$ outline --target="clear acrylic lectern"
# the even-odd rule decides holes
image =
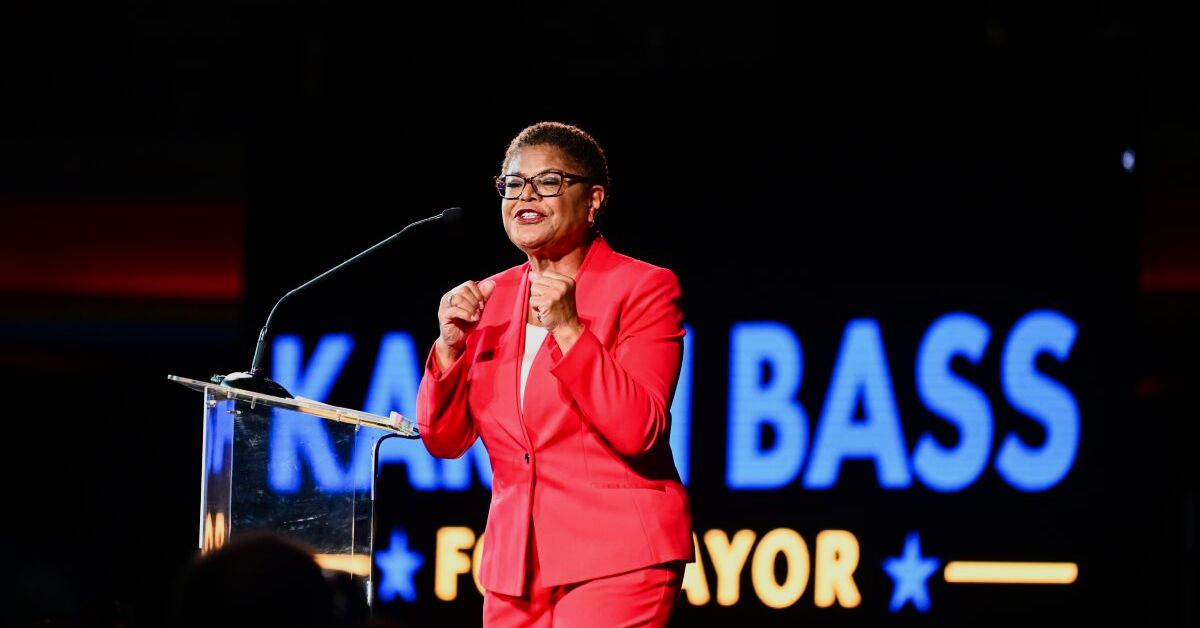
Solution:
[[[355,460],[357,448],[370,447],[384,435],[419,438],[415,425],[406,419],[393,420],[382,416],[305,399],[278,397],[172,375],[167,378],[203,394],[203,431],[199,544],[203,552],[220,547],[232,536],[251,531],[271,531],[294,538],[313,549],[322,568],[346,571],[364,580],[370,576],[371,506],[375,461],[372,454],[370,467],[354,464],[347,472],[336,460]],[[310,461],[332,453],[337,457],[326,467],[344,471],[334,475],[301,469],[298,452],[308,448]]]

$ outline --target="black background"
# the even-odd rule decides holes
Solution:
[[[1196,102],[1190,91],[1189,12],[1128,7],[1067,12],[983,6],[946,11],[742,2],[735,11],[681,7],[382,7],[253,3],[16,13],[2,21],[5,97],[0,175],[6,205],[70,205],[77,216],[48,233],[30,233],[21,213],[5,219],[6,242],[32,237],[47,256],[70,259],[97,212],[151,241],[162,235],[121,208],[138,204],[229,203],[240,210],[182,223],[196,240],[240,232],[244,297],[179,299],[11,290],[1,295],[2,370],[16,399],[8,408],[12,554],[7,624],[26,625],[49,615],[71,624],[161,625],[174,577],[195,551],[199,427],[191,394],[164,381],[167,373],[198,376],[247,368],[257,328],[278,295],[414,220],[455,204],[468,209],[465,226],[428,229],[282,306],[275,329],[312,339],[325,331],[351,331],[365,348],[387,330],[408,330],[425,346],[434,338],[433,303],[449,287],[523,261],[503,236],[491,183],[509,137],[543,118],[576,123],[593,133],[608,151],[614,183],[605,232],[617,250],[675,269],[685,286],[687,320],[697,331],[692,426],[692,486],[697,530],[794,527],[810,542],[820,528],[846,527],[859,535],[868,567],[899,551],[906,530],[919,527],[927,553],[976,552],[1078,549],[1084,576],[1067,591],[932,590],[934,624],[1110,619],[1128,624],[1193,625],[1196,578],[1193,460],[1188,399],[1196,306]],[[1020,430],[1021,417],[999,405],[998,346],[1019,315],[1040,306],[1062,310],[1080,325],[1080,339],[1060,375],[1081,402],[1082,443],[1074,471],[1055,492],[1027,497],[1003,486],[991,470],[959,497],[876,488],[869,465],[847,467],[837,490],[730,494],[723,491],[728,325],[739,320],[779,320],[795,329],[805,348],[804,404],[812,422],[818,414],[844,324],[855,317],[880,319],[908,441],[937,424],[917,404],[910,365],[922,330],[946,310],[966,310],[988,321],[994,334],[982,366],[959,370],[986,390],[1001,424]],[[743,619],[867,623],[885,620],[890,584],[874,566],[859,583],[868,605],[858,611],[813,609],[809,593],[790,611],[773,615],[747,601],[732,609],[686,609],[681,624]],[[329,401],[361,406],[372,355],[356,353]],[[1134,174],[1120,168],[1125,148],[1138,151]]]

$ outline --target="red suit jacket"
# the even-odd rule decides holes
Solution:
[[[530,267],[527,263],[492,276],[497,284],[475,329],[467,336],[465,353],[443,373],[431,351],[418,394],[417,421],[424,445],[433,456],[461,457],[479,436],[484,441],[493,471],[493,488],[479,577],[485,589],[508,595],[524,595],[531,524],[534,528],[541,578],[546,586],[576,582],[675,560],[694,561],[689,502],[669,451],[670,405],[681,365],[683,334],[679,282],[672,272],[614,252],[601,237],[591,244],[576,277],[576,309],[585,331],[565,356],[550,333],[541,345],[528,375],[523,412],[518,402],[520,366],[525,339]]]

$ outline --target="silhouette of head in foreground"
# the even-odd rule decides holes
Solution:
[[[342,625],[338,618],[336,593],[307,549],[281,536],[264,533],[236,536],[226,546],[198,558],[183,573],[176,590],[174,609],[174,625],[180,628],[223,626],[277,626],[326,628]]]

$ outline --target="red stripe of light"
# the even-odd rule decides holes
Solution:
[[[171,202],[32,204],[0,209],[0,294],[237,301],[244,293],[243,246],[243,208],[241,202]]]

